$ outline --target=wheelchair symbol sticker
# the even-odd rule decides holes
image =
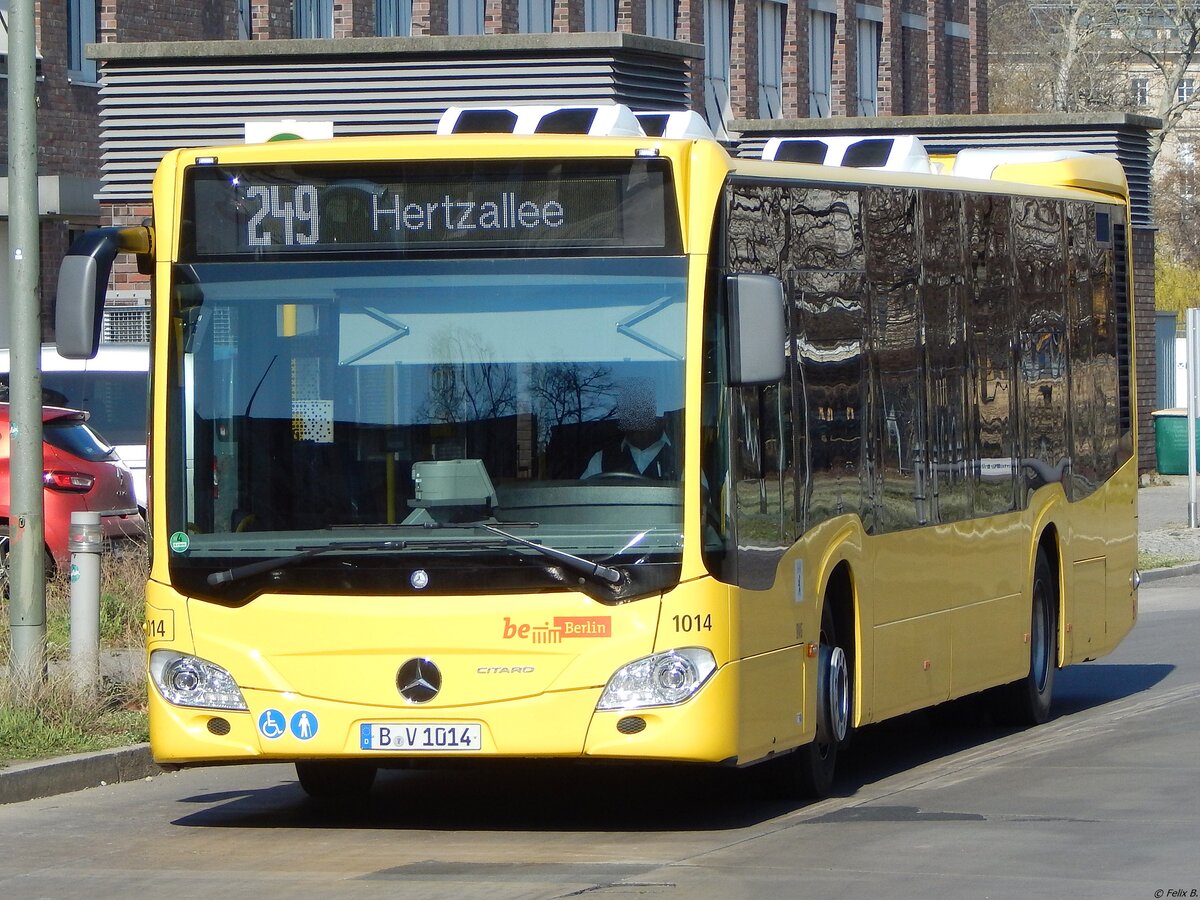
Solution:
[[[258,726],[261,734],[268,739],[276,739],[284,735],[287,730],[287,721],[282,712],[275,709],[269,708],[262,713],[258,720]]]
[[[306,710],[301,710],[293,715],[290,721],[290,730],[294,737],[306,741],[314,737],[318,729],[318,721],[314,714]]]

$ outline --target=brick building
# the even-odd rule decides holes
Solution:
[[[41,165],[79,198],[74,207],[43,205],[43,309],[49,310],[58,264],[72,230],[97,223],[138,223],[149,215],[149,175],[166,147],[240,141],[244,121],[261,118],[307,117],[333,119],[337,133],[398,133],[431,130],[441,110],[452,103],[524,100],[622,102],[646,108],[694,108],[732,145],[749,122],[756,132],[805,119],[829,119],[830,127],[870,129],[881,117],[985,113],[988,99],[986,3],[979,0],[530,0],[202,0],[181,6],[172,0],[102,0],[90,16],[87,0],[70,0],[66,23],[38,18],[43,77],[39,84]],[[134,337],[148,326],[148,284],[128,265],[116,271],[109,336]],[[1153,290],[1140,279],[1139,293]]]
[[[35,12],[41,76],[38,85],[43,310],[52,296],[59,262],[73,233],[101,221],[100,193],[108,220],[137,221],[149,213],[143,198],[104,196],[97,176],[101,166],[100,72],[95,44],[125,46],[166,42],[334,40],[400,37],[416,45],[431,37],[603,33],[640,35],[704,48],[680,57],[687,77],[687,104],[703,113],[719,136],[728,138],[726,123],[735,118],[859,116],[986,112],[986,4],[975,0],[884,0],[864,3],[847,0],[445,0],[200,0],[182,5],[171,0],[66,0],[66,17],[38,3]],[[0,194],[0,284],[7,285],[7,182],[2,180]],[[7,0],[0,0],[0,50],[7,51]],[[0,180],[7,176],[7,128],[0,143]],[[124,298],[134,305],[144,302],[144,293],[134,281]],[[137,337],[139,328],[122,329],[118,309],[111,318],[122,337]],[[0,346],[7,345],[8,317],[0,314]]]

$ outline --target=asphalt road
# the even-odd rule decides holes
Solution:
[[[976,723],[944,723],[921,713],[860,731],[835,797],[807,806],[778,800],[767,776],[706,770],[587,769],[522,765],[485,771],[390,772],[381,777],[368,807],[351,811],[324,811],[307,801],[288,766],[199,769],[0,807],[0,896],[5,898],[278,897],[553,898],[580,895],[727,898],[963,897],[1150,898],[1200,895],[1200,762],[1200,661],[1194,647],[1200,628],[1200,575],[1159,581],[1143,587],[1140,624],[1113,656],[1060,672],[1052,722],[1028,731],[1002,730]]]

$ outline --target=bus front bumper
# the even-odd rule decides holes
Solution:
[[[582,758],[720,763],[736,759],[738,741],[737,706],[738,666],[735,662],[718,669],[695,695],[679,705],[626,710],[595,710],[602,691],[597,687],[546,693],[541,695],[467,707],[433,708],[384,708],[348,704],[288,693],[242,689],[249,711],[231,711],[183,707],[170,704],[151,686],[149,704],[151,748],[157,762],[170,765],[310,759],[374,759],[381,765],[408,760],[515,758]],[[365,745],[378,742],[380,729],[400,729],[425,750],[365,749]]]

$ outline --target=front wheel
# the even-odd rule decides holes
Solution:
[[[1039,549],[1035,563],[1032,591],[1031,622],[1029,635],[1030,653],[1029,673],[1023,678],[997,689],[996,702],[993,708],[994,718],[1005,724],[1025,726],[1041,724],[1048,721],[1057,661],[1057,594],[1051,566],[1044,551]]]
[[[375,765],[356,761],[328,760],[296,761],[295,766],[299,782],[304,791],[315,800],[327,802],[352,802],[364,798],[369,792],[376,777],[377,769]]]
[[[823,610],[818,655],[816,710],[817,714],[817,734],[812,742],[800,748],[793,754],[797,789],[803,797],[817,798],[829,795],[832,787],[839,749],[848,737],[852,705],[852,678],[849,659],[844,647],[848,646],[847,639],[838,635],[830,606],[827,602]]]

